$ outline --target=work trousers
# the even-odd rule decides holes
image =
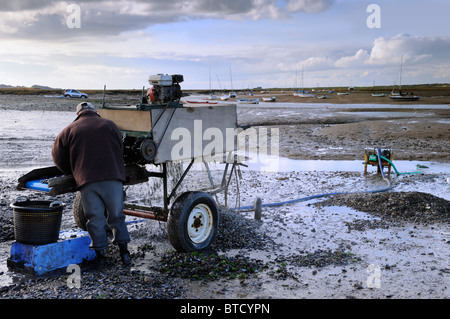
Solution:
[[[128,243],[130,239],[123,212],[123,185],[121,181],[113,180],[103,181],[88,183],[80,188],[81,197],[84,213],[87,220],[86,226],[91,240],[90,248],[97,250],[105,249],[108,245],[108,237],[106,227],[107,224],[112,231],[113,237],[113,243],[121,244],[122,243]]]

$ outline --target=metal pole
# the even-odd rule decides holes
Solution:
[[[126,215],[143,218],[161,221],[167,222],[167,215],[164,215],[158,214],[154,212],[142,210],[128,209],[124,209],[122,214]]]
[[[165,163],[163,163],[163,187],[164,205],[164,209],[166,209],[167,211],[169,203],[167,185],[167,164]]]
[[[195,159],[193,157],[190,163],[178,181],[172,190],[169,196],[168,197],[168,201],[170,201],[173,196],[174,196],[176,191],[182,182],[185,177],[192,166],[194,162]]]
[[[102,108],[106,107],[105,106],[105,99],[106,89],[106,85],[104,85],[103,96],[102,104]]]

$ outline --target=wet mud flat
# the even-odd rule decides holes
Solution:
[[[373,105],[369,104],[352,106],[337,104],[295,104],[296,108],[288,103],[282,104],[259,103],[263,106],[240,106],[239,111],[239,120],[241,124],[259,128],[266,128],[270,134],[278,134],[279,148],[280,155],[295,159],[347,160],[364,158],[364,148],[390,148],[394,153],[394,160],[435,160],[445,162],[450,162],[450,106],[440,105]]]
[[[81,264],[81,288],[69,288],[65,269],[39,277],[9,271],[4,266],[13,237],[12,211],[9,205],[17,196],[26,194],[15,189],[17,178],[31,167],[50,165],[48,154],[55,133],[59,127],[39,135],[25,130],[14,133],[17,127],[10,123],[11,130],[3,135],[0,145],[15,150],[2,159],[1,175],[0,220],[2,226],[0,236],[1,283],[0,298],[60,298],[64,299],[157,298],[205,298],[209,299],[274,298],[302,299],[307,298],[395,298],[449,298],[450,267],[449,262],[450,233],[449,214],[450,187],[448,170],[424,169],[422,174],[391,176],[392,187],[386,192],[371,194],[363,193],[331,196],[272,207],[264,206],[261,221],[254,220],[254,211],[238,209],[253,204],[257,196],[266,204],[292,200],[316,194],[382,189],[386,184],[373,167],[366,176],[361,164],[351,170],[340,170],[338,164],[335,171],[305,170],[300,166],[289,171],[268,172],[242,168],[241,176],[231,181],[226,207],[221,208],[219,234],[210,251],[188,254],[175,253],[168,240],[165,223],[127,217],[132,240],[130,247],[134,265],[129,269],[121,267],[115,247],[110,247],[108,266],[102,271],[94,270],[89,263]],[[333,114],[334,122],[324,123],[330,119],[319,114],[327,109],[315,106],[304,112],[286,107],[256,109],[243,105],[239,110],[239,121],[259,127],[279,128],[280,154],[290,158],[311,159],[343,159],[362,160],[363,146],[380,146],[375,139],[356,145],[351,132],[340,125],[348,124],[373,126],[373,136],[377,136],[376,127],[393,119],[362,119],[358,114]],[[399,144],[395,154],[407,154],[404,158],[420,163],[425,158],[417,155],[421,151],[427,154],[426,160],[447,163],[448,133],[441,128],[435,135],[436,151],[430,152],[426,146],[427,139],[421,136],[408,137],[416,147],[412,150]],[[158,201],[161,191],[153,193],[153,185],[141,185],[126,192],[132,201]],[[181,190],[197,190],[209,183],[204,171],[198,170],[188,175]],[[74,193],[57,197],[67,205],[63,217],[63,229],[75,229],[71,209]],[[422,121],[425,129],[432,123],[448,119],[436,110],[432,116],[398,119],[394,121]],[[67,113],[57,125],[64,126],[72,117]],[[28,197],[42,199],[45,195],[26,191]],[[220,179],[222,171],[213,170],[214,178]],[[279,122],[278,115],[292,113]],[[218,195],[217,202],[224,205],[224,198]],[[43,110],[42,118],[47,118],[47,110]],[[336,115],[344,117],[337,124]],[[301,135],[305,129],[309,135]]]
[[[431,104],[440,102],[439,98],[421,101],[428,104],[410,103],[401,103],[389,104],[366,98],[357,100],[359,104],[346,104],[329,101],[323,103],[303,101],[289,97],[285,102],[262,102],[258,104],[238,104],[238,124],[245,127],[252,127],[258,130],[264,128],[268,130],[269,138],[272,133],[277,136],[279,155],[294,159],[306,159],[339,160],[363,158],[364,148],[389,148],[393,150],[395,160],[435,160],[443,162],[450,162],[450,106],[446,104]],[[2,94],[0,100],[0,111],[14,110],[18,112],[12,116],[20,117],[20,111],[55,111],[72,113],[80,99],[51,98],[35,95],[18,96]],[[139,99],[138,95],[134,96],[117,94],[106,97],[107,104],[116,105],[135,105]],[[30,152],[26,144],[27,138],[14,138],[11,144],[6,136],[0,140],[4,147],[11,151]],[[42,128],[40,132],[27,137],[37,143],[42,143],[43,139],[49,141],[56,136],[40,136],[46,131]],[[63,121],[52,122],[54,135],[74,118],[69,116]],[[89,99],[97,108],[102,105],[103,98],[102,94],[94,94]],[[41,116],[41,124],[46,122],[44,112]],[[34,156],[36,161],[45,156],[39,154]],[[28,122],[29,127],[37,124]],[[352,97],[344,97],[351,102]]]
[[[194,253],[176,253],[169,243],[165,223],[143,220],[129,226],[132,242],[130,246],[134,266],[128,269],[121,267],[115,246],[108,248],[109,260],[106,269],[97,272],[89,263],[81,264],[81,287],[70,289],[67,284],[67,273],[63,270],[39,277],[13,273],[3,269],[2,277],[14,278],[0,289],[1,298],[85,298],[89,299],[118,298],[211,298],[215,299],[244,298],[326,298],[448,298],[450,227],[450,187],[440,175],[393,178],[394,188],[388,193],[343,195],[275,207],[264,207],[261,221],[254,220],[254,211],[236,211],[237,205],[251,204],[256,196],[263,198],[263,203],[294,199],[335,190],[374,189],[384,185],[380,177],[373,175],[367,177],[358,172],[289,172],[270,174],[252,171],[243,171],[238,200],[230,189],[229,208],[221,208],[219,233],[211,250]],[[13,231],[7,197],[4,195],[0,208],[4,228],[1,239],[2,261],[6,258]],[[75,228],[70,208],[72,196],[67,195],[64,199],[68,207],[63,218],[64,229]],[[189,189],[206,177],[198,171],[184,186]],[[446,199],[425,192],[434,188],[443,190]],[[9,194],[12,198],[18,191],[10,190]],[[223,204],[223,198],[218,198],[218,202]]]

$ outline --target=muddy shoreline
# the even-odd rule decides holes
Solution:
[[[199,255],[176,254],[168,241],[165,223],[144,220],[129,227],[132,238],[131,250],[134,264],[130,270],[121,267],[114,247],[110,247],[108,267],[102,271],[93,270],[89,263],[82,264],[82,288],[70,289],[66,283],[67,275],[64,269],[42,277],[10,272],[5,266],[13,236],[13,224],[9,205],[21,192],[15,189],[17,178],[31,166],[48,165],[48,152],[55,134],[44,132],[48,111],[72,112],[79,101],[38,96],[0,96],[0,111],[9,112],[18,118],[6,119],[0,138],[2,158],[1,175],[0,220],[2,227],[0,246],[1,278],[0,299],[13,299],[178,299],[436,299],[449,298],[450,192],[450,171],[446,168],[450,160],[450,110],[442,105],[370,106],[307,102],[297,107],[281,102],[238,106],[238,124],[267,128],[271,139],[279,141],[279,154],[287,158],[301,160],[342,160],[363,161],[364,148],[384,147],[394,149],[394,160],[405,160],[428,165],[421,174],[390,176],[391,188],[386,192],[368,194],[363,191],[385,188],[387,183],[370,167],[368,176],[363,174],[363,164],[347,171],[337,167],[335,171],[307,170],[300,166],[292,171],[266,172],[242,168],[242,179],[232,179],[227,207],[222,209],[221,230],[212,251]],[[262,221],[255,221],[252,210],[235,212],[233,208],[252,205],[257,196],[265,203],[294,200],[316,194],[357,191],[362,193],[342,196],[331,196],[263,209]],[[203,171],[196,171],[183,182],[183,190],[197,189],[209,182]],[[150,186],[140,185],[127,191],[131,200],[157,199]],[[58,198],[68,205],[63,217],[63,229],[75,228],[71,210],[74,194],[66,194]],[[20,116],[31,110],[40,112],[44,128],[33,123],[20,123]],[[113,96],[110,103],[134,103],[135,96]],[[37,127],[24,136],[19,129],[25,125]],[[100,94],[89,99],[98,105],[102,102]],[[26,192],[32,198],[42,198],[43,194]],[[216,169],[212,177],[220,180],[221,170]],[[218,196],[218,203],[224,205],[224,197]]]
[[[436,104],[427,104],[423,101],[391,104],[385,106],[378,104],[369,104],[374,100],[379,102],[378,98],[368,98],[366,93],[357,104],[331,104],[332,100],[320,103],[317,98],[310,103],[309,98],[298,98],[284,94],[287,103],[283,102],[252,104],[238,104],[238,124],[244,126],[271,128],[269,135],[273,131],[279,133],[279,155],[295,159],[313,159],[334,160],[363,159],[364,149],[377,147],[393,149],[395,160],[434,160],[444,162],[450,161],[450,106],[443,104],[430,97],[428,103],[434,102]],[[72,112],[79,101],[75,99],[52,98],[36,95],[17,96],[13,95],[1,95],[0,110],[20,110],[61,111]],[[140,96],[119,95],[108,96],[105,103],[113,105],[134,105]],[[103,97],[98,94],[88,98],[97,108],[102,105]],[[354,102],[355,98],[349,96],[334,97],[342,101]],[[301,99],[302,104],[294,104],[291,102]],[[230,99],[229,103],[237,103]],[[382,99],[389,101],[388,97]]]

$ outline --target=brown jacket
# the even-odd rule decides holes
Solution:
[[[66,174],[72,174],[79,188],[90,182],[109,180],[116,180],[125,181],[125,168],[123,158],[123,146],[121,133],[115,123],[110,120],[102,118],[93,110],[83,110],[80,115],[59,134],[55,140],[52,152],[53,161],[58,168]]]

